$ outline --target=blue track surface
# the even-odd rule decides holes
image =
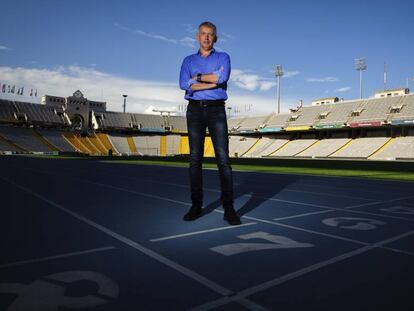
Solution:
[[[414,310],[412,295],[414,277],[414,196],[412,183],[341,178],[238,172],[234,172],[236,208],[242,217],[242,226],[230,226],[225,222],[219,200],[219,178],[216,170],[204,170],[205,214],[194,222],[184,222],[181,218],[190,206],[187,168],[105,163],[89,160],[47,159],[18,156],[2,156],[0,160],[1,213],[0,222],[0,310],[290,310]]]

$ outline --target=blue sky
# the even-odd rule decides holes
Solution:
[[[241,114],[262,114],[274,111],[276,90],[273,69],[275,64],[281,64],[285,72],[281,90],[282,112],[296,105],[301,98],[306,106],[314,99],[335,96],[346,99],[359,98],[359,76],[355,69],[354,58],[365,57],[368,69],[364,74],[364,97],[372,96],[374,91],[383,89],[383,65],[387,62],[387,88],[405,87],[408,77],[409,87],[413,89],[414,63],[413,17],[414,5],[413,1],[259,1],[176,1],[142,0],[138,1],[58,0],[25,1],[21,0],[2,0],[0,16],[0,83],[39,89],[39,94],[53,94],[67,96],[80,88],[88,98],[107,101],[110,110],[121,111],[122,93],[129,94],[128,109],[135,112],[150,111],[154,107],[176,107],[183,103],[183,94],[178,88],[179,69],[183,58],[197,50],[197,44],[194,40],[196,28],[201,21],[209,20],[217,25],[219,38],[217,48],[230,53],[233,71],[230,83],[228,104],[238,108]]]

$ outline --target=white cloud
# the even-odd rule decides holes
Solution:
[[[0,50],[12,50],[12,49],[6,46],[2,45],[0,45]]]
[[[219,33],[218,35],[227,39],[234,40],[235,40],[235,37],[234,36],[224,32],[219,32]]]
[[[183,24],[183,25],[185,28],[186,32],[194,34],[196,33],[198,29],[197,28],[197,27],[192,24]]]
[[[263,91],[267,91],[276,86],[276,82],[268,81],[262,81],[260,86],[260,90]]]
[[[186,103],[183,91],[179,89],[178,82],[171,83],[167,82],[136,80],[113,75],[99,71],[94,68],[85,68],[77,66],[62,66],[52,69],[25,68],[19,67],[15,68],[0,66],[0,74],[3,83],[14,85],[18,88],[24,86],[27,96],[31,88],[38,90],[38,102],[43,94],[67,97],[77,90],[81,90],[85,97],[91,100],[106,101],[108,111],[122,111],[123,98],[121,94],[128,94],[127,103],[127,112],[152,113],[153,109],[173,110],[180,105]],[[241,94],[234,88],[230,88],[228,92],[229,96],[228,105],[237,106],[241,108],[248,104],[252,104],[252,110],[248,112],[240,111],[242,113],[251,115],[266,114],[275,110],[275,99],[261,96]],[[290,107],[297,101],[286,98],[282,98],[282,110],[286,111]],[[256,88],[268,89],[270,81],[263,81],[257,80]],[[31,97],[16,97],[9,98],[31,101],[36,99]],[[256,77],[252,77],[252,82],[246,81],[246,86],[255,81]],[[3,98],[11,94],[0,93]]]
[[[256,74],[248,73],[245,71],[238,69],[233,69],[231,73],[230,81],[240,88],[245,90],[254,91],[258,89],[262,91],[266,91],[270,89],[276,85],[275,81],[270,81],[267,79]]]
[[[352,87],[342,87],[344,88],[339,88],[334,91],[336,92],[346,92],[352,89],[350,88]]]
[[[306,81],[309,82],[335,82],[339,80],[337,77],[325,77],[323,78],[307,78]]]
[[[191,48],[195,48],[196,46],[196,42],[197,42],[194,38],[188,37],[184,37],[184,38],[179,40],[179,43],[184,46],[190,47]]]
[[[160,40],[169,43],[182,45],[188,47],[194,48],[196,47],[195,43],[197,43],[195,39],[189,37],[185,37],[181,39],[174,39],[166,37],[162,35],[150,33],[137,29],[133,29],[129,28],[117,23],[113,24],[118,28],[129,33],[131,33],[135,35],[143,36],[157,40]]]
[[[243,95],[235,93],[229,91],[229,98],[226,105],[232,107],[231,116],[235,116],[234,114],[235,108],[241,112],[237,116],[253,116],[266,115],[277,111],[277,106],[276,101],[274,97],[250,96]],[[297,100],[289,98],[281,98],[281,113],[287,113],[289,108],[297,106]],[[251,106],[250,111],[245,108],[250,106]]]
[[[61,96],[69,96],[78,89],[82,91],[86,97],[92,100],[107,101],[107,110],[114,111],[122,111],[122,105],[123,101],[122,94],[128,94],[127,103],[127,110],[131,112],[143,112],[148,106],[165,107],[175,106],[184,102],[183,93],[178,87],[178,83],[171,83],[151,81],[134,80],[108,74],[94,69],[75,66],[64,67],[62,66],[54,69],[44,69],[0,67],[0,74],[3,83],[14,85],[24,86],[26,94],[30,88],[37,89],[40,96],[45,94]]]
[[[151,105],[142,112],[145,114],[149,114],[158,115],[160,114],[159,110],[166,111],[173,113],[174,113],[177,111],[177,107],[159,107]]]
[[[289,79],[294,77],[300,74],[300,70],[299,72],[298,70],[286,71],[284,69],[282,78],[286,78]],[[271,74],[273,77],[275,74],[275,70],[273,69],[268,69],[267,72]]]
[[[288,71],[284,72],[283,78],[291,78],[295,76],[300,74],[300,71],[294,70],[296,71]]]

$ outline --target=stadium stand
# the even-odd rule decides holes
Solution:
[[[100,154],[104,155],[108,154],[108,150],[100,140],[96,133],[93,133],[87,137],[92,145],[98,150],[98,154]]]
[[[228,128],[229,132],[236,132],[239,127],[239,123],[240,124],[247,118],[245,117],[241,118],[229,118],[228,121]]]
[[[16,109],[18,114],[22,115],[26,115],[26,119],[29,123],[34,124],[42,124],[43,126],[50,125],[64,125],[64,121],[63,118],[59,117],[55,108],[53,107],[31,103],[15,101]]]
[[[69,152],[71,152],[76,151],[74,147],[66,140],[63,137],[63,133],[55,129],[47,129],[37,128],[36,131],[40,134],[48,141],[60,151]]]
[[[112,133],[108,136],[109,142],[110,140],[111,145],[113,145],[119,154],[124,154],[129,155],[132,153],[129,147],[128,141],[127,140],[127,136],[123,134],[116,133]]]
[[[46,145],[52,150],[55,152],[61,151],[58,148],[51,143],[43,136],[38,132],[36,128],[32,128],[34,135]]]
[[[178,135],[169,135],[167,136],[166,137],[167,141],[166,139],[167,146],[166,151],[166,155],[175,155],[179,154],[180,136]]]
[[[109,139],[107,134],[105,133],[96,133],[97,136],[101,142],[105,147],[108,151],[108,154],[110,149],[112,153],[114,155],[118,155],[119,153],[117,149],[114,146]]]
[[[351,140],[350,142],[333,154],[328,157],[334,158],[359,158],[366,159],[373,154],[388,142],[391,138],[383,137],[365,137]]]
[[[214,149],[214,148],[211,137],[206,136],[205,138],[204,149],[204,156],[207,157],[214,157],[215,154]]]
[[[281,148],[270,154],[270,156],[283,157],[292,157],[308,148],[314,144],[319,140],[315,139],[298,139],[296,140],[292,140]]]
[[[414,94],[409,94],[411,95],[402,96],[402,100],[400,105],[396,105],[394,108],[394,111],[391,111],[391,116],[390,120],[392,121],[401,120],[406,120],[410,121],[414,119]]]
[[[321,114],[325,112],[329,112],[330,109],[332,105],[319,105],[321,106],[302,107],[296,112],[291,117],[288,121],[286,128],[302,126],[311,126],[320,119],[317,118]],[[298,117],[293,117],[293,116],[297,116]]]
[[[359,100],[357,101],[344,101],[329,105],[330,107],[329,113],[325,115],[319,115],[321,116],[319,120],[315,126],[315,128],[328,128],[341,127],[346,125],[351,116],[352,112],[356,110],[364,101]]]
[[[160,136],[156,135],[158,136],[134,136],[133,139],[137,148],[138,154],[143,155],[160,155],[161,151],[160,144],[161,140]]]
[[[146,137],[147,141],[147,146],[145,151],[144,154],[151,155],[160,155],[160,136],[148,136]]]
[[[15,145],[4,138],[0,135],[0,152],[3,153],[11,152],[18,153],[24,151],[24,150]]]
[[[32,152],[53,152],[54,150],[52,149],[39,139],[36,136],[31,128],[14,126],[0,126],[0,135],[7,140],[12,141],[16,145],[25,151]]]
[[[241,136],[230,136],[229,139],[229,155],[233,157],[242,157],[244,153],[246,153],[258,140],[258,138],[245,137]]]
[[[16,122],[17,118],[16,114],[16,110],[13,102],[8,100],[0,99],[0,121],[5,122]]]
[[[275,138],[266,137],[262,137],[258,142],[243,155],[243,157],[259,157],[262,153],[265,150],[274,143]]]
[[[90,151],[89,154],[95,155],[99,155],[100,153],[99,149],[92,143],[89,137],[85,136],[79,136],[78,138],[85,147]]]
[[[282,148],[288,143],[289,143],[289,139],[285,139],[277,138],[278,139],[274,139],[273,143],[263,150],[261,152],[258,156],[263,157],[269,156],[273,153]]]
[[[187,127],[186,118],[177,116],[170,116],[169,118],[169,122],[170,128],[172,132],[187,132]]]
[[[127,140],[129,147],[130,151],[131,149],[131,154],[136,155],[138,154],[138,151],[135,143],[132,136],[127,136]]]
[[[114,112],[110,112],[106,111],[108,112],[96,113],[95,112],[95,116],[97,120],[99,127],[103,129],[128,129],[133,128],[133,122],[130,114],[126,113]]]
[[[182,136],[180,137],[179,154],[184,155],[188,155],[189,153],[189,145],[188,136]]]
[[[260,157],[352,158],[376,160],[405,159],[414,160],[412,140],[414,136],[414,95],[410,94],[376,94],[375,98],[327,103],[315,103],[311,106],[291,108],[289,113],[278,114],[274,113],[259,116],[228,119],[230,156],[251,158]],[[184,155],[189,153],[186,118],[181,116],[138,114],[106,111],[104,106],[93,106],[93,102],[83,98],[81,110],[77,110],[76,101],[72,110],[67,108],[73,98],[69,96],[65,103],[65,97],[58,102],[53,100],[39,104],[0,99],[0,150],[14,152],[79,152],[95,155]],[[204,148],[204,156],[214,156],[214,150],[211,138],[207,133]],[[82,127],[75,126],[75,119],[78,114],[84,120]]]
[[[93,152],[87,148],[75,133],[69,132],[65,132],[63,135],[64,138],[79,152],[87,154],[89,154]]]
[[[268,118],[267,114],[266,116],[253,117],[245,118],[237,125],[237,132],[241,133],[252,132],[253,132],[260,128],[264,127],[266,119]]]
[[[269,130],[275,129],[278,131],[282,129],[287,123],[290,117],[290,114],[280,114],[274,113],[272,114],[271,114],[269,119],[267,120],[266,125],[262,130],[264,131]]]
[[[352,116],[348,121],[348,123],[357,122],[367,121],[372,122],[378,121],[385,122],[391,109],[391,107],[397,105],[402,99],[401,95],[397,97],[383,98],[377,98],[370,100],[365,101],[361,107],[362,111],[359,115]]]
[[[408,159],[414,159],[414,136],[407,136],[405,137],[397,137],[392,139],[389,144],[388,144],[381,149],[370,157],[370,159],[375,160],[385,160]]]
[[[327,157],[334,153],[346,144],[352,139],[349,138],[332,138],[320,140],[305,150],[297,154],[296,157],[303,157],[318,158]]]
[[[147,140],[145,136],[133,136],[132,138],[136,147],[137,151],[137,154],[142,155],[144,155],[146,150],[147,150]]]
[[[131,116],[135,126],[141,130],[145,131],[164,132],[165,130],[165,126],[164,121],[162,117],[158,115],[148,115],[144,114],[132,113]]]

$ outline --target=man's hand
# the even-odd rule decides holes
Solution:
[[[217,87],[217,84],[213,83],[206,83],[203,82],[199,83],[195,83],[191,85],[191,90],[195,91],[199,91],[203,90],[212,89]]]
[[[210,83],[214,84],[218,82],[219,76],[218,75],[222,72],[224,71],[224,67],[222,66],[219,70],[214,73],[202,74],[201,79],[202,82],[205,83]],[[191,79],[197,81],[197,75],[196,75]]]

